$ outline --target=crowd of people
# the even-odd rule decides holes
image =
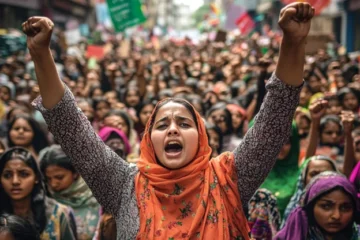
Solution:
[[[195,45],[188,38],[182,42],[166,41],[157,49],[150,40],[141,47],[131,44],[126,59],[121,54],[123,46],[116,39],[107,43],[111,48],[102,59],[95,60],[86,57],[84,48],[79,46],[65,47],[52,34],[54,26],[50,19],[38,17],[31,18],[21,26],[27,35],[28,53],[17,53],[2,59],[0,65],[0,115],[1,119],[0,166],[0,235],[13,239],[87,240],[130,239],[345,239],[360,240],[360,59],[352,59],[333,41],[331,49],[320,49],[315,53],[305,54],[306,40],[314,10],[308,3],[295,3],[285,7],[280,14],[279,24],[284,35],[271,31],[255,33],[248,37],[238,37],[231,42],[212,42],[208,40]],[[271,40],[265,52],[259,40],[265,36]]]

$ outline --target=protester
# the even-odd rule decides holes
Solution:
[[[7,138],[9,147],[13,147],[16,146],[25,148],[31,152],[36,158],[38,155],[41,150],[49,145],[48,139],[46,135],[40,127],[38,122],[30,116],[26,115],[16,115],[13,120],[9,124],[9,130]]]
[[[312,157],[308,159],[302,164],[301,169],[296,186],[296,189],[287,206],[284,213],[282,227],[286,222],[289,215],[295,208],[300,206],[300,201],[305,189],[307,185],[311,180],[313,178],[319,174],[326,171],[333,171],[337,172],[337,169],[332,159],[325,156],[318,155]]]
[[[0,214],[0,238],[6,240],[40,240],[40,237],[34,226],[29,222],[23,218],[15,215],[5,214]]]
[[[38,233],[41,234],[41,239],[48,239],[52,240],[61,239],[66,240],[76,239],[76,231],[73,233],[72,222],[73,215],[72,210],[61,204],[45,196],[45,190],[43,184],[43,179],[35,159],[29,151],[23,148],[16,147],[10,149],[3,154],[0,159],[1,188],[0,189],[0,213],[14,214],[27,219],[35,226]]]
[[[218,158],[210,160],[211,150],[209,146],[203,121],[193,107],[184,100],[170,99],[162,101],[158,104],[148,122],[141,144],[141,155],[136,167],[131,167],[104,144],[96,134],[84,115],[78,109],[69,88],[65,87],[57,75],[55,65],[49,50],[49,45],[53,24],[48,18],[33,17],[23,24],[23,28],[28,36],[28,47],[35,65],[42,98],[35,100],[34,104],[43,114],[53,134],[94,193],[100,204],[116,218],[117,238],[145,238],[158,236],[163,239],[171,237],[197,237],[201,239],[216,238],[227,239],[233,237],[248,239],[248,228],[243,208],[269,172],[281,147],[289,138],[291,123],[297,105],[303,79],[303,69],[306,37],[310,28],[310,21],[315,11],[307,3],[295,3],[285,7],[281,13],[279,23],[284,32],[279,59],[275,73],[268,82],[267,94],[262,107],[256,117],[254,127],[248,131],[242,142],[234,152],[223,153]],[[175,67],[171,74],[179,80],[183,79],[184,71]],[[183,203],[175,200],[185,197]],[[266,142],[261,136],[267,135]],[[203,194],[211,190],[210,195]]]
[[[358,239],[360,232],[357,224],[359,220],[359,206],[356,191],[353,184],[346,179],[346,177],[334,172],[325,172],[315,177],[307,186],[305,195],[302,206],[295,209],[290,215],[283,229],[276,235],[274,239],[295,239],[343,239],[345,240]]]
[[[93,238],[99,218],[99,206],[91,191],[86,184],[73,167],[70,160],[63,151],[59,145],[53,145],[50,147],[43,149],[40,155],[40,168],[42,173],[46,180],[49,196],[60,203],[70,207],[74,210],[77,232],[77,239],[82,240],[88,240]]]
[[[108,146],[123,159],[127,159],[126,158],[131,151],[131,148],[128,140],[125,134],[120,130],[116,128],[106,127],[104,127],[100,130],[99,135],[102,140]]]

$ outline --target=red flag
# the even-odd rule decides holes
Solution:
[[[254,29],[255,25],[255,23],[251,17],[247,12],[245,12],[240,15],[240,16],[236,21],[236,25],[237,25],[241,33],[242,34],[246,35],[247,34],[252,30]]]
[[[286,5],[295,2],[307,2],[315,8],[315,15],[319,15],[322,11],[325,8],[329,5],[331,1],[329,0],[280,0]]]

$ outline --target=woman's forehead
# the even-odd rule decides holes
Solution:
[[[337,202],[342,203],[340,202],[347,201],[345,202],[351,201],[351,198],[348,193],[345,193],[345,191],[341,189],[332,189],[334,190],[329,190],[331,191],[325,194],[326,195],[321,196],[319,200],[330,200],[336,203]]]
[[[188,109],[183,105],[179,103],[173,102],[169,102],[160,107],[156,115],[155,120],[156,121],[157,121],[165,117],[167,117],[172,118],[177,116],[189,118],[192,120],[194,120],[192,115]]]
[[[7,161],[5,165],[5,168],[14,169],[14,170],[16,169],[20,169],[20,168],[22,169],[27,168],[31,169],[23,160],[19,159],[12,159],[8,161]]]

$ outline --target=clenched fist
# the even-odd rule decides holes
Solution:
[[[280,13],[279,25],[284,32],[284,36],[293,41],[300,41],[304,40],[307,36],[309,32],[311,24],[311,20],[314,15],[315,10],[309,3],[303,3],[297,2],[288,5],[283,8]]]
[[[48,18],[44,17],[30,17],[29,19],[22,24],[23,31],[27,36],[27,46],[29,49],[31,54],[35,54],[41,52],[41,51],[49,49],[50,42],[51,36],[54,26],[53,22]]]

